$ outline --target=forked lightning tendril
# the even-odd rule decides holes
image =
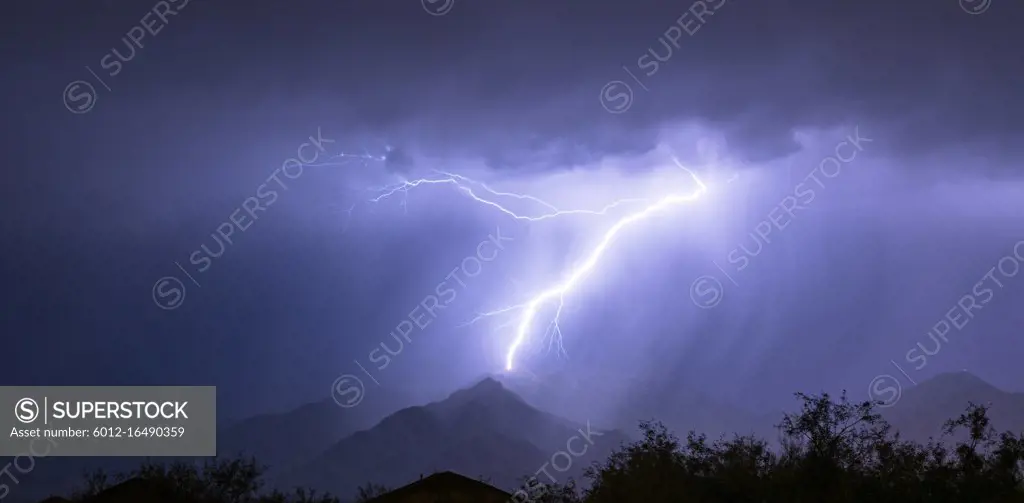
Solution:
[[[344,166],[354,161],[358,161],[365,166],[370,162],[383,162],[387,161],[387,155],[382,155],[378,156],[369,154],[365,150],[363,154],[339,153],[330,157],[328,161],[322,162],[317,162],[305,164],[306,166],[317,167],[339,167]]]

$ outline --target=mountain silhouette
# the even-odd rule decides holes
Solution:
[[[270,464],[271,474],[300,459],[307,459],[323,450],[324,446],[369,425],[365,415],[356,410],[343,409],[329,399],[324,401],[304,405],[287,413],[262,415],[247,419],[227,429],[218,440],[218,454],[253,456]],[[302,425],[299,429],[294,425]]]
[[[1024,431],[1024,393],[1014,393],[1001,390],[967,371],[940,374],[903,391],[899,401],[890,408],[881,411],[885,419],[907,439],[923,442],[931,438],[940,440],[944,421],[958,417],[970,403],[987,406],[991,425],[998,431]]]
[[[282,480],[284,487],[307,486],[342,495],[353,494],[359,486],[370,483],[396,487],[409,483],[421,475],[442,471],[451,471],[486,481],[499,488],[512,491],[522,482],[523,477],[533,475],[547,465],[547,472],[563,483],[570,477],[579,480],[590,462],[604,459],[612,450],[630,440],[622,431],[600,431],[589,425],[573,422],[536,409],[492,378],[485,378],[474,386],[454,392],[445,400],[398,411],[370,429],[358,432],[336,443],[314,459],[297,467]],[[558,452],[564,452],[557,461],[557,467],[551,468],[551,460]],[[573,437],[571,449],[580,456],[569,455],[567,445]]]
[[[358,431],[369,428],[375,424],[383,417],[397,410],[402,406],[401,399],[390,394],[376,393],[365,397],[356,407],[342,407],[331,398],[303,405],[284,413],[257,415],[228,426],[218,433],[218,455],[254,457],[268,468],[266,475],[268,484],[272,484],[283,471],[315,456],[332,444]]]

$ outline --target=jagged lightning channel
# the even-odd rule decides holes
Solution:
[[[565,297],[596,267],[607,250],[621,231],[635,223],[672,208],[689,203],[697,199],[707,191],[707,187],[696,174],[675,160],[676,165],[689,174],[697,187],[692,193],[673,194],[657,200],[631,198],[616,201],[599,210],[564,210],[531,195],[496,191],[484,184],[460,175],[437,171],[438,177],[410,180],[378,190],[379,195],[369,201],[376,203],[400,193],[406,195],[410,189],[432,185],[452,185],[476,202],[490,207],[515,219],[533,222],[574,214],[593,215],[605,215],[614,208],[632,203],[648,203],[644,207],[621,218],[605,232],[604,236],[582,263],[578,264],[566,278],[538,294],[526,303],[512,306],[480,315],[466,324],[471,324],[483,318],[521,310],[514,338],[506,353],[505,371],[514,371],[516,354],[526,340],[540,308],[557,298],[558,306],[552,321],[553,337],[558,339],[560,348],[561,333],[559,323]],[[546,208],[546,212],[536,216],[522,215],[481,194],[485,193],[491,196],[512,198],[532,201]]]
[[[376,203],[400,193],[404,195],[411,189],[426,185],[451,185],[477,203],[490,207],[516,220],[536,222],[569,215],[606,215],[609,211],[625,204],[644,202],[647,200],[638,198],[622,199],[614,202],[598,210],[582,209],[561,209],[547,202],[533,196],[522,194],[497,191],[480,182],[461,175],[440,171],[434,171],[439,175],[434,178],[424,178],[413,180],[408,180],[401,183],[378,189],[378,196],[369,200]],[[539,215],[527,215],[521,214],[490,198],[480,195],[481,192],[498,197],[509,197],[521,200],[529,200],[542,206],[547,210]]]

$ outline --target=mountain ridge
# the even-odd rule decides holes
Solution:
[[[404,409],[384,419],[372,428],[358,432],[335,443],[313,459],[291,470],[280,483],[284,486],[309,486],[339,494],[350,494],[363,484],[370,482],[392,487],[406,483],[418,474],[434,471],[450,471],[488,479],[497,487],[513,491],[522,477],[536,473],[555,453],[566,451],[571,437],[585,438],[592,442],[586,448],[574,447],[580,455],[571,457],[571,467],[565,470],[564,476],[579,479],[591,462],[603,459],[614,449],[631,440],[624,432],[613,430],[590,433],[592,425],[584,425],[536,409],[490,376],[470,387],[455,391],[444,400]]]

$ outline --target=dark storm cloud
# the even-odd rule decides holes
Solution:
[[[727,0],[696,2],[589,2],[575,0],[554,4],[536,1],[496,4],[461,2],[444,16],[430,16],[413,2],[307,2],[287,6],[267,1],[241,5],[194,3],[142,49],[102,99],[108,115],[92,114],[87,134],[100,137],[124,133],[121,150],[142,148],[129,138],[157,118],[190,126],[180,131],[165,125],[168,140],[193,134],[209,139],[235,130],[232,148],[265,141],[261,135],[307,134],[301,128],[336,125],[345,135],[373,134],[407,150],[482,156],[497,169],[538,163],[554,169],[616,153],[638,153],[653,147],[660,125],[677,120],[698,121],[725,133],[729,148],[749,162],[762,162],[794,151],[793,128],[826,128],[841,124],[870,124],[889,155],[907,155],[949,145],[985,151],[1012,148],[1024,130],[1019,96],[1024,64],[1016,55],[1022,7],[1018,3],[993,1],[987,12],[971,16],[954,0],[891,3],[880,0],[826,4],[805,0],[767,3]],[[115,48],[141,13],[126,7],[86,10],[26,15],[18,34],[27,42],[17,56],[24,78],[6,96],[53,101],[34,82],[59,81],[65,75],[40,72],[48,57],[68,65],[69,76]],[[631,109],[618,115],[605,112],[599,98],[602,87],[615,79],[631,85],[634,97]],[[44,17],[84,42],[71,47],[31,32]],[[202,163],[193,162],[177,171],[205,170]],[[72,120],[54,103],[54,119]],[[42,120],[35,114],[24,118],[28,125]],[[80,19],[107,19],[102,25]],[[651,67],[655,54],[664,60]]]
[[[314,88],[327,88],[365,128],[402,131],[427,149],[475,149],[498,167],[510,167],[530,160],[536,150],[554,146],[548,158],[552,165],[589,161],[602,155],[650,149],[658,125],[677,119],[700,120],[724,131],[731,147],[750,161],[764,161],[794,151],[793,128],[830,127],[840,123],[872,123],[893,155],[927,150],[944,143],[1009,146],[1022,132],[1021,106],[1016,99],[1024,70],[1013,52],[1022,7],[1012,2],[994,2],[985,14],[969,15],[956,1],[891,3],[879,1],[833,4],[805,1],[762,3],[719,0],[712,2],[546,3],[532,2],[490,5],[460,4],[445,16],[434,17],[384,4],[308,5],[292,13],[299,20],[294,27],[272,26],[291,44],[291,51],[263,64],[290,65]],[[635,98],[629,111],[615,115],[603,111],[597,94],[612,79],[630,84]],[[271,13],[266,7],[244,12],[245,17]],[[249,29],[255,33],[268,27],[254,22]],[[208,22],[235,12],[212,13]],[[635,83],[624,67],[641,80]],[[651,67],[655,55],[664,60]]]

